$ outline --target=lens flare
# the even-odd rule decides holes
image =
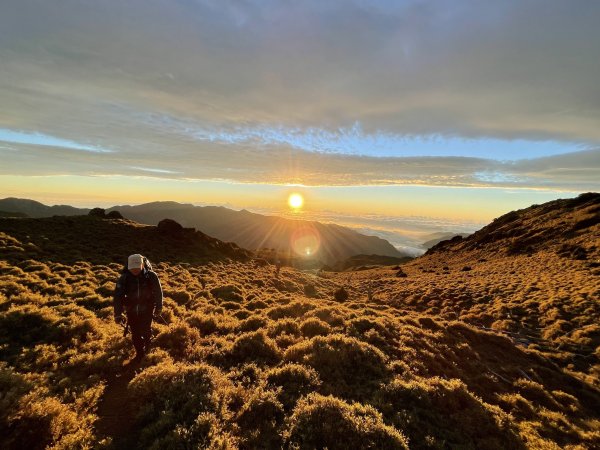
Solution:
[[[308,258],[316,255],[319,250],[321,243],[320,236],[317,230],[310,227],[302,227],[297,229],[292,233],[291,240],[291,246],[293,250],[297,255]]]
[[[294,193],[289,196],[288,200],[288,204],[291,208],[296,209],[298,209],[302,207],[304,203],[304,200],[301,194],[297,193]]]

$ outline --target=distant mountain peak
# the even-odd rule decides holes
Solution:
[[[375,254],[384,256],[401,257],[407,256],[399,251],[387,241],[378,237],[364,235],[349,228],[334,224],[324,224],[319,222],[263,215],[245,210],[238,211],[220,206],[198,206],[170,201],[158,201],[135,205],[124,205],[107,208],[106,212],[119,211],[124,217],[143,224],[155,225],[163,219],[173,219],[185,227],[193,227],[224,242],[234,242],[241,247],[254,251],[264,248],[275,248],[282,251],[298,251],[298,245],[294,246],[294,239],[299,239],[298,230],[302,230],[315,236],[309,238],[311,242],[306,254],[298,256],[319,260],[324,263],[331,264],[355,255],[364,254]],[[39,203],[33,207],[20,201],[5,205],[0,200],[0,210],[10,212],[22,212],[32,217],[47,217],[55,215],[86,215],[91,210],[68,207],[48,207]]]

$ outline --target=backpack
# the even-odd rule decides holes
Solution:
[[[143,257],[143,264],[146,269],[146,270],[150,271],[154,270],[152,268],[152,266],[148,258],[144,256]]]

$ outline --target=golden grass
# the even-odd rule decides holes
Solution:
[[[599,341],[599,282],[592,266],[596,243],[579,242],[589,259],[568,259],[551,250],[524,254],[492,254],[484,249],[434,253],[403,266],[406,278],[396,277],[397,269],[377,269],[322,277],[286,268],[275,278],[273,266],[223,259],[183,264],[179,258],[153,261],[165,289],[164,323],[153,323],[154,346],[127,386],[133,411],[132,432],[140,448],[381,448],[590,449],[600,447]],[[112,319],[112,289],[122,266],[105,255],[97,260],[70,260],[79,250],[54,258],[30,250],[32,242],[45,252],[42,239],[27,240],[24,234],[2,232],[0,238],[9,255],[0,260],[0,442],[2,448],[61,448],[110,447],[111,435],[98,432],[98,408],[109,385],[132,354],[132,345]],[[334,296],[343,287],[349,297]]]

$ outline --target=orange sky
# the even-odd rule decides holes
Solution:
[[[46,204],[68,204],[82,207],[109,206],[171,200],[185,203],[223,205],[238,209],[288,211],[287,199],[291,192],[301,193],[305,199],[303,210],[307,212],[329,211],[353,215],[376,214],[390,216],[421,216],[480,222],[485,223],[509,211],[558,198],[575,197],[579,192],[565,192],[545,190],[468,187],[392,186],[316,187],[200,181],[187,181],[145,177],[99,176],[45,176],[33,177],[0,175],[0,196],[34,199]]]

